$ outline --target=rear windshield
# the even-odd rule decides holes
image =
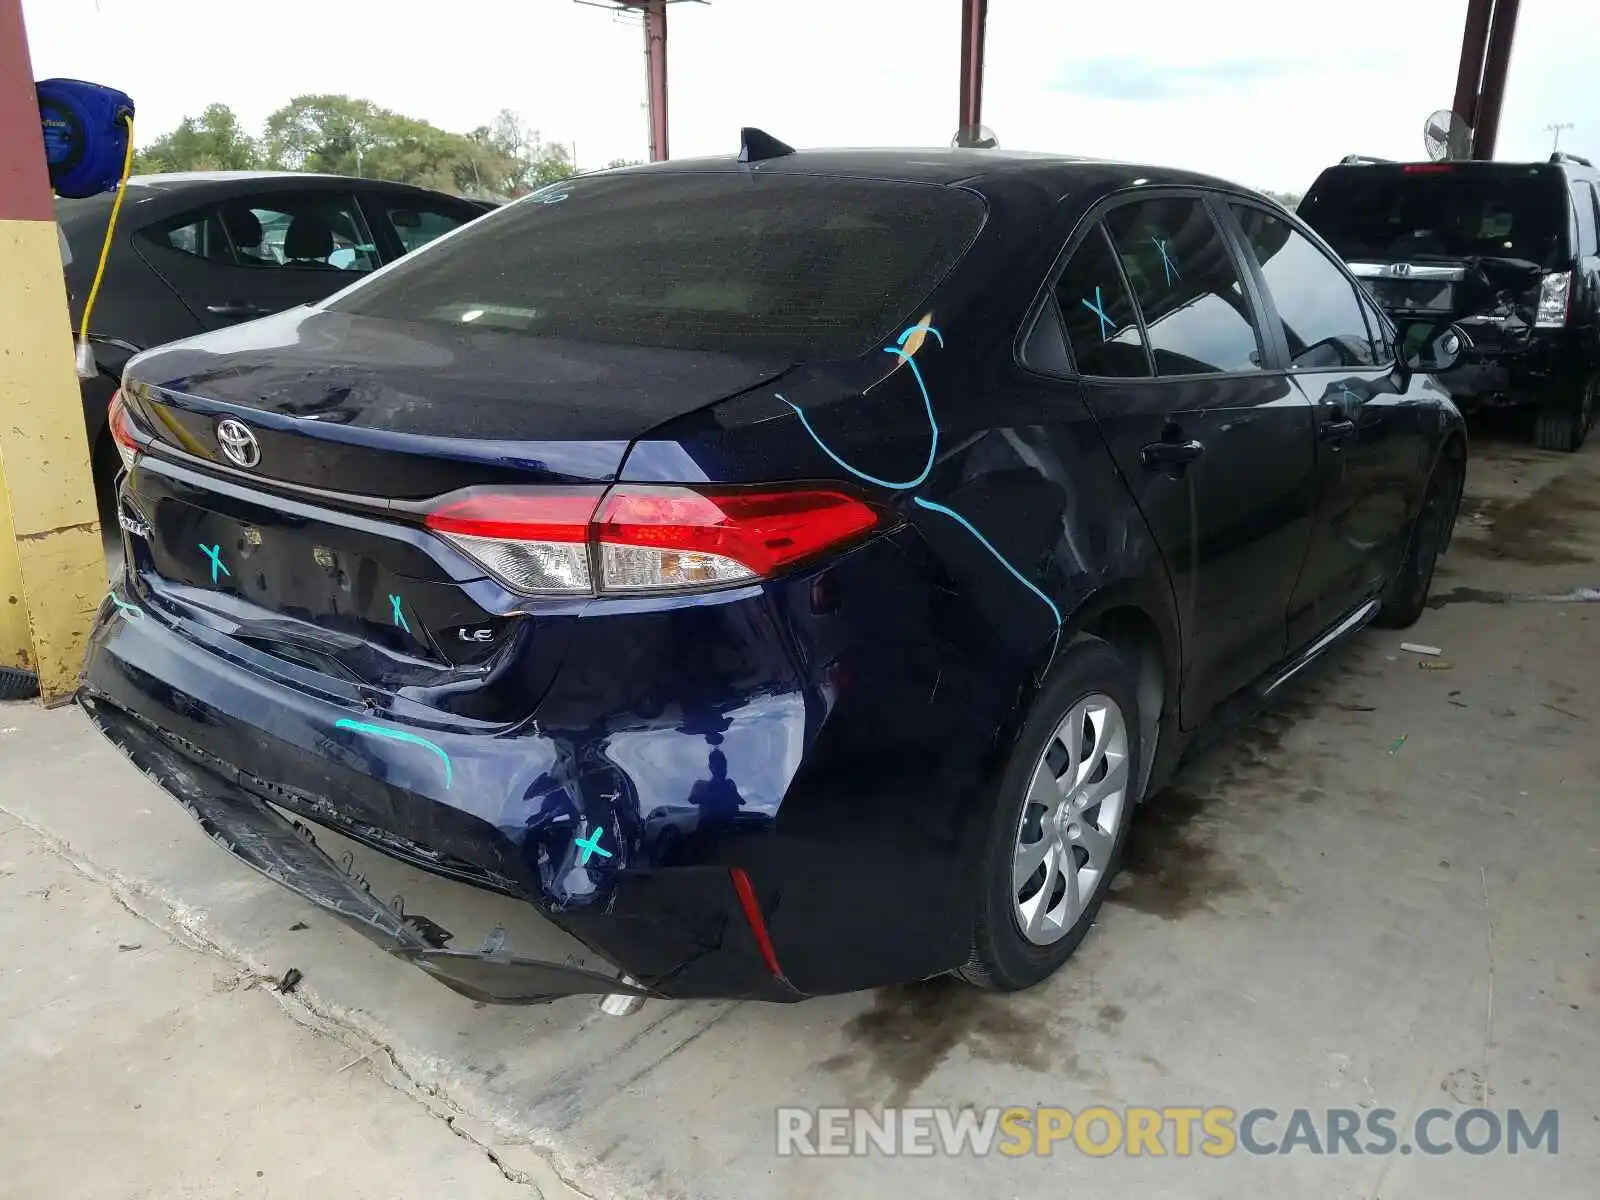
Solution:
[[[836,359],[861,355],[908,320],[963,253],[983,223],[985,207],[973,193],[947,187],[742,171],[707,173],[640,173],[583,179],[549,188],[457,232],[328,303],[330,310],[375,318],[487,327],[535,336],[668,348],[781,354],[802,359]]]
[[[1557,263],[1564,257],[1569,212],[1560,175],[1538,167],[1502,169],[1464,168],[1418,164],[1410,170],[1366,167],[1336,168],[1323,173],[1299,206],[1299,214],[1347,260],[1399,261],[1428,256],[1519,258],[1543,265]]]

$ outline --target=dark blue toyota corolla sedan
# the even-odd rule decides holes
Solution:
[[[1316,235],[1272,201],[1207,177],[1151,168],[986,151],[796,152],[752,132],[742,156],[609,172],[557,185],[472,223],[321,303],[143,353],[129,364],[111,419],[126,468],[118,497],[127,564],[93,632],[80,699],[98,726],[236,855],[467,995],[505,1002],[587,993],[789,999],[953,972],[999,990],[1034,985],[1064,963],[1096,917],[1139,800],[1158,791],[1196,735],[1250,707],[1369,620],[1404,626],[1419,615],[1462,492],[1467,449],[1459,415],[1427,372],[1449,366],[1461,343],[1453,327],[1395,328]],[[388,898],[361,857],[552,921],[582,945],[570,956]]]

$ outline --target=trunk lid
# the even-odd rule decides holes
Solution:
[[[561,661],[573,620],[590,598],[519,596],[493,581],[478,563],[420,525],[431,498],[481,485],[553,486],[596,497],[617,474],[631,441],[650,427],[782,374],[784,363],[710,353],[557,343],[493,333],[403,327],[367,318],[298,310],[144,354],[129,365],[124,395],[136,429],[154,443],[130,474],[122,502],[132,574],[145,597],[261,652],[357,688],[381,703],[404,702],[498,724],[530,716]]]
[[[418,500],[479,483],[604,482],[614,478],[631,440],[653,426],[778,377],[788,364],[775,357],[533,339],[491,329],[375,319],[313,309],[299,309],[148,352],[130,363],[131,376],[142,384],[136,404],[153,434],[182,455],[228,470],[241,470],[217,441],[218,424],[229,417],[243,422],[258,443],[259,461],[246,469],[253,478],[383,500]]]

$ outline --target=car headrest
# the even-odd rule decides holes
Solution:
[[[333,233],[329,225],[319,216],[312,214],[300,214],[293,218],[286,231],[284,245],[284,258],[300,260],[326,260],[334,249]]]
[[[247,249],[252,249],[260,246],[263,236],[263,227],[259,219],[251,209],[242,205],[230,205],[222,209],[221,216],[224,226],[236,246]]]

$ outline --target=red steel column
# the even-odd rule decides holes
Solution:
[[[1473,158],[1481,160],[1493,159],[1520,0],[1496,0],[1488,41],[1473,143]]]
[[[53,197],[47,174],[30,58],[19,0],[0,0],[0,220],[54,221]]]
[[[649,113],[651,134],[650,153],[651,161],[665,161],[669,156],[668,129],[667,33],[666,0],[645,0],[643,6],[645,47],[649,95]]]
[[[1453,110],[1470,126],[1476,126],[1479,91],[1483,74],[1483,66],[1494,0],[1469,0],[1463,32],[1463,38],[1453,105]]]
[[[958,128],[964,135],[973,134],[981,123],[985,32],[988,0],[962,0],[960,88],[960,114]]]

